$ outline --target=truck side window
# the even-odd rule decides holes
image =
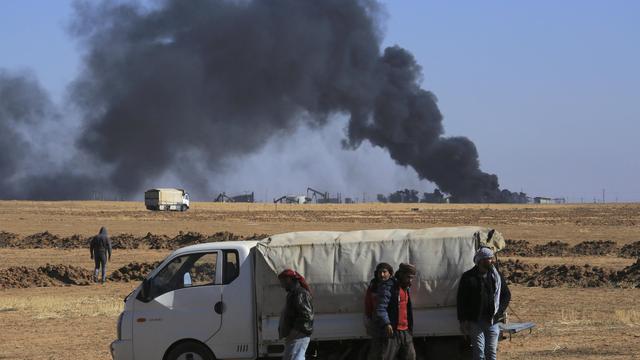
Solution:
[[[151,281],[151,288],[150,290],[151,298],[155,298],[165,293],[186,287],[191,287],[209,285],[215,284],[217,259],[218,252],[213,253],[200,253],[181,256],[174,259],[158,272],[158,273]],[[191,280],[191,284],[184,284],[185,278]],[[184,277],[186,273],[190,273],[188,277]]]
[[[189,270],[192,280],[192,286],[196,286],[209,285],[215,284],[215,277],[217,261],[217,253],[210,253],[202,256],[195,261],[193,265]]]
[[[225,250],[224,253],[224,259],[223,280],[223,284],[228,284],[232,282],[239,276],[239,267],[238,252],[234,250]]]

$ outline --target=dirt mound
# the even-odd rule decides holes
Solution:
[[[225,231],[223,232],[217,232],[211,235],[206,235],[196,232],[179,232],[179,234],[172,238],[165,235],[156,235],[149,233],[142,237],[137,237],[129,233],[119,234],[111,237],[112,245],[114,249],[167,249],[172,250],[189,245],[209,242],[263,239],[269,235],[263,234],[254,234],[250,236],[242,236],[229,232]],[[65,238],[61,238],[47,231],[27,236],[21,239],[16,234],[0,231],[0,248],[59,248],[63,249],[80,248],[88,247],[92,237],[85,237],[77,234]]]
[[[140,263],[134,262],[124,266],[116,270],[109,276],[109,280],[114,281],[121,281],[125,282],[136,281],[142,281],[146,276],[146,275],[160,264],[160,262],[148,263]]]
[[[612,272],[599,267],[594,267],[588,264],[582,266],[568,265],[557,265],[547,266],[541,269],[538,264],[530,264],[522,262],[518,260],[508,260],[500,263],[499,268],[507,282],[517,284],[533,287],[597,287],[618,286],[619,282],[618,278],[630,282],[634,281],[631,274],[635,274],[640,280],[640,263],[637,264],[637,269],[633,269],[627,268],[625,273],[619,272],[619,276]]]
[[[529,242],[525,240],[517,240],[507,239],[505,248],[498,253],[502,256],[514,256],[529,257],[534,256],[533,251],[531,247]]]
[[[123,233],[125,234],[120,234],[110,237],[113,249],[136,249],[141,247],[141,245],[137,238],[133,234]]]
[[[531,265],[523,262],[519,260],[510,260],[504,261],[499,263],[498,267],[505,280],[509,283],[522,284],[526,283],[533,274],[538,271],[538,265],[536,264]]]
[[[155,235],[149,232],[143,237],[139,241],[144,244],[150,249],[172,249],[170,241],[171,240],[168,236],[164,235]]]
[[[92,275],[91,271],[83,268],[73,266],[61,265],[52,265],[48,264],[37,268],[31,268],[22,266],[0,269],[0,289],[9,288],[43,287],[73,285],[88,285],[91,283]]]
[[[171,247],[179,247],[196,244],[209,242],[208,237],[200,233],[196,232],[192,232],[190,231],[186,233],[180,231],[178,235],[171,239]]]
[[[62,239],[58,245],[54,247],[68,249],[77,248],[88,247],[90,242],[91,238],[84,237],[76,234]]]
[[[536,245],[533,250],[536,256],[565,256],[569,254],[570,250],[569,245],[566,243],[558,241],[552,241],[548,243],[543,245]]]
[[[15,246],[15,245],[18,240],[18,235],[16,234],[3,231],[0,231],[0,248],[11,247]]]
[[[67,265],[52,265],[48,264],[39,268],[39,271],[49,277],[65,284],[78,285],[88,285],[91,283],[93,275],[91,271],[84,268]]]
[[[609,241],[588,241],[582,242],[574,246],[571,250],[572,253],[577,255],[596,256],[608,255],[618,253],[617,244],[613,241],[607,240]]]
[[[614,276],[614,278],[617,284],[622,287],[631,287],[640,288],[640,259],[636,259],[638,260],[633,264],[616,273]]]
[[[13,267],[2,269],[0,269],[0,289],[14,288],[43,287],[56,286],[56,282],[52,279],[42,274],[38,269],[21,266]]]
[[[21,241],[19,241],[18,247],[23,248],[46,248],[59,247],[61,240],[57,235],[52,234],[45,230],[44,232],[33,234],[23,238]]]
[[[619,255],[620,257],[629,258],[640,258],[640,241],[637,241],[632,243],[624,245],[621,249],[620,248]]]
[[[588,264],[582,266],[568,265],[555,265],[546,267],[531,276],[526,283],[527,286],[533,286],[546,288],[563,286],[574,287],[599,287],[610,286],[611,273],[606,271],[602,268],[598,267],[593,267]]]
[[[532,247],[528,241],[524,240],[515,240],[507,239],[505,248],[498,254],[505,256],[537,257],[546,256],[563,256],[570,255],[571,250],[568,244],[560,241],[554,241],[541,245],[536,245]]]

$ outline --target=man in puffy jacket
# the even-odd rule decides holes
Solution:
[[[413,343],[413,314],[410,293],[410,288],[417,272],[414,265],[402,263],[394,276],[378,285],[377,302],[375,317],[378,331],[372,342],[372,346],[369,353],[369,358],[379,360],[416,360],[416,355]]]
[[[503,277],[494,266],[495,260],[494,254],[491,249],[484,247],[478,250],[474,257],[475,266],[463,274],[460,281],[457,297],[457,312],[461,330],[470,339],[473,350],[473,360],[495,360],[497,356],[497,344],[500,331],[497,322],[503,317],[512,296]]]
[[[91,239],[90,244],[90,249],[91,259],[94,259],[95,263],[94,276],[94,282],[98,282],[98,274],[101,269],[102,281],[103,285],[106,281],[107,261],[110,261],[112,251],[112,247],[110,239],[107,234],[107,231],[105,227],[101,227],[99,234]]]
[[[287,292],[286,303],[281,315],[279,326],[279,337],[285,339],[285,349],[282,360],[304,360],[307,348],[310,341],[310,336],[313,331],[313,323],[314,313],[313,309],[311,291],[303,276],[291,269],[286,269],[277,276],[281,285]]]
[[[374,318],[374,314],[377,304],[377,297],[378,285],[392,277],[394,272],[391,265],[383,262],[378,264],[374,272],[374,276],[369,285],[366,291],[364,300],[365,314],[364,322],[368,334],[373,337],[376,333]]]

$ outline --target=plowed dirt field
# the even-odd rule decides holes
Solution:
[[[296,205],[195,203],[186,213],[150,212],[139,202],[28,202],[0,201],[0,328],[2,332],[0,359],[110,359],[108,345],[116,336],[116,320],[122,306],[122,298],[132,290],[152,265],[176,248],[193,243],[254,238],[282,232],[306,230],[346,230],[384,228],[418,228],[438,226],[479,225],[497,228],[510,242],[501,258],[503,271],[507,276],[513,292],[511,320],[535,321],[538,325],[531,335],[519,335],[500,343],[499,359],[640,359],[640,247],[640,204],[587,205],[438,205],[416,204]],[[109,268],[109,281],[105,286],[88,282],[93,264],[86,246],[87,239],[101,227],[106,226],[114,241],[114,252]]]

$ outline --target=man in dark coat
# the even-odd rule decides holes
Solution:
[[[101,227],[98,235],[92,238],[90,245],[90,249],[91,259],[94,259],[95,263],[94,278],[94,282],[98,282],[98,276],[100,269],[101,271],[103,285],[106,281],[107,261],[110,261],[112,250],[112,245],[110,239],[107,234],[107,231],[105,227]]]
[[[278,275],[281,285],[287,292],[286,302],[280,318],[279,327],[279,337],[285,339],[285,349],[282,360],[304,360],[307,349],[313,329],[314,310],[313,309],[311,291],[303,276],[291,269],[287,269]]]
[[[372,341],[372,346],[369,353],[369,359],[384,360],[415,360],[416,355],[413,343],[413,314],[410,293],[410,288],[417,272],[414,265],[401,263],[393,278],[378,284],[377,301],[375,316],[375,320],[378,330]]]
[[[370,336],[374,337],[377,331],[374,316],[377,304],[377,298],[378,286],[379,284],[388,280],[393,276],[394,272],[391,265],[383,262],[378,264],[374,272],[374,276],[369,285],[366,291],[364,300],[365,314],[364,321],[367,332]]]
[[[498,322],[502,319],[511,299],[511,294],[505,280],[494,266],[495,260],[494,253],[489,248],[483,247],[478,250],[474,257],[475,266],[463,274],[460,281],[457,297],[457,313],[462,333],[469,337],[473,350],[473,360],[496,360],[498,338],[500,333]]]

